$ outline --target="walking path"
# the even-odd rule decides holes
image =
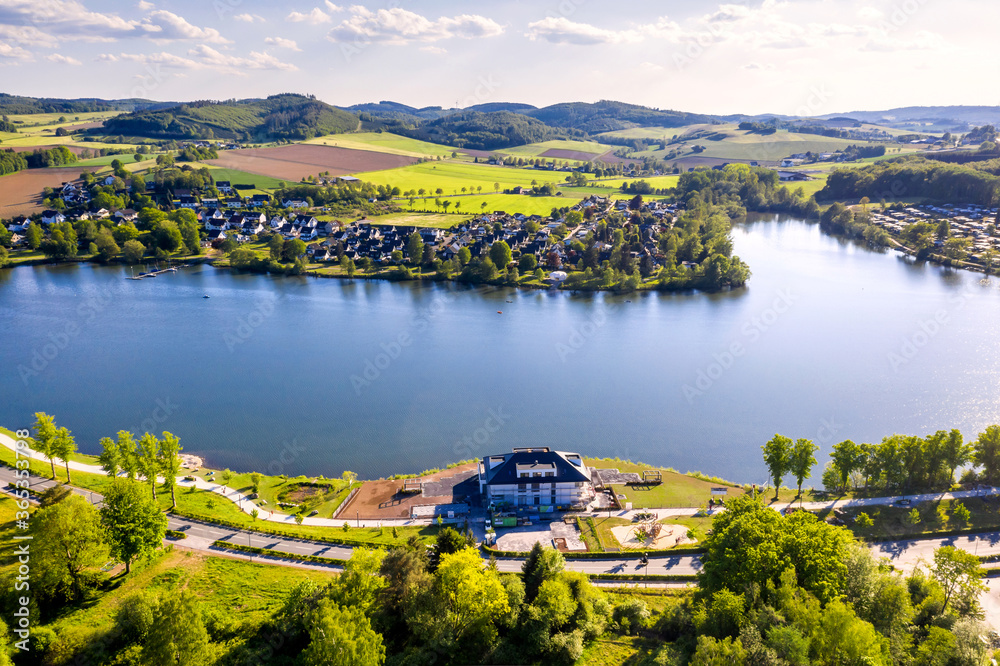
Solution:
[[[777,502],[769,505],[776,510],[783,511],[788,508],[801,508],[809,511],[847,509],[892,505],[907,499],[912,503],[981,497],[1000,494],[996,487],[984,487],[977,490],[901,495],[866,498],[848,498],[828,501],[796,502]],[[258,512],[258,520],[287,524],[295,524],[294,515],[269,510],[258,506],[247,496],[225,485],[194,477],[194,481],[188,481],[181,477],[176,480],[178,488],[193,487],[215,493],[232,502],[245,514],[250,515],[255,508]],[[302,525],[324,527],[341,527],[345,521],[356,527],[426,526],[432,524],[433,519],[409,519],[359,520],[344,516],[337,518],[303,517]],[[631,520],[638,514],[653,513],[660,519],[676,516],[694,516],[703,510],[697,507],[677,508],[657,508],[611,511],[612,516]],[[104,470],[97,465],[69,461],[70,470],[105,475]],[[0,432],[0,444],[14,450],[17,442],[5,434]],[[31,451],[31,457],[38,461],[49,462],[44,455],[36,451]],[[607,516],[608,510],[592,512],[594,517]],[[711,515],[725,508],[721,507],[707,513]],[[164,477],[158,477],[158,482],[162,482]]]

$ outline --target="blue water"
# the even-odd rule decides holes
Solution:
[[[750,482],[767,478],[758,447],[774,433],[817,440],[824,454],[840,440],[873,441],[893,432],[918,433],[958,426],[969,438],[1000,418],[1000,354],[995,335],[1000,316],[1000,280],[919,264],[891,253],[871,252],[798,221],[767,220],[739,226],[734,231],[735,250],[754,270],[748,288],[721,294],[582,295],[449,285],[242,275],[200,266],[138,282],[124,279],[127,269],[86,264],[0,270],[0,425],[25,428],[35,411],[47,411],[73,431],[82,452],[97,452],[99,438],[123,429],[174,432],[187,452],[203,455],[211,466],[292,474],[335,475],[348,468],[367,478],[415,471],[520,445],[546,445],[594,456],[623,457]]]

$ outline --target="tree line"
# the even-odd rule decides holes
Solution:
[[[961,480],[963,484],[987,483],[1000,484],[1000,425],[990,425],[972,443],[966,443],[960,430],[940,430],[924,437],[898,434],[885,437],[877,444],[843,441],[833,446],[822,476],[823,487],[832,492],[859,490],[872,493],[884,493],[947,490],[955,483],[955,473],[965,467]],[[796,440],[777,434],[761,447],[765,464],[774,483],[776,500],[784,477],[790,473],[795,479],[800,494],[803,481],[808,478],[817,462],[815,455],[819,448],[812,440],[800,438]]]
[[[873,201],[897,199],[903,197],[924,197],[938,201],[959,201],[994,207],[1000,199],[1000,177],[986,171],[975,168],[975,164],[950,164],[915,156],[907,156],[889,160],[880,161],[859,169],[835,169],[829,176],[825,187],[817,195],[824,199],[848,200],[867,197]]]

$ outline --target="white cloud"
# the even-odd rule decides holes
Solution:
[[[391,44],[404,44],[412,42],[431,42],[451,38],[461,38],[465,39],[494,37],[504,33],[504,27],[489,18],[478,15],[464,14],[452,17],[443,17],[433,20],[402,8],[380,9],[374,12],[364,7],[354,6],[350,9],[352,16],[330,31],[327,37],[333,41],[354,42],[383,42]]]
[[[119,62],[119,57],[113,54],[109,53],[99,54],[95,59],[95,61],[102,62]]]
[[[660,72],[664,70],[663,66],[658,64],[646,61],[639,64],[639,68],[644,71],[652,73],[656,72]]]
[[[137,7],[142,10],[149,10],[154,8],[155,6],[154,4],[145,0],[141,0],[137,3]]]
[[[23,48],[14,46],[0,41],[0,59],[27,60],[31,60],[31,54]]]
[[[447,50],[443,48],[435,46],[423,46],[418,50],[436,55],[442,55],[447,54]]]
[[[269,37],[264,40],[266,44],[271,44],[277,47],[289,49],[295,51],[301,51],[296,42],[296,41],[279,37]]]
[[[525,34],[531,41],[543,40],[558,44],[590,45],[597,44],[615,44],[641,41],[643,36],[634,30],[615,31],[601,28],[588,24],[575,22],[563,17],[549,17],[529,24]]]
[[[862,20],[872,22],[880,19],[885,15],[882,11],[876,8],[869,6],[864,6],[858,12],[858,17]]]
[[[188,55],[199,58],[201,62],[208,66],[224,70],[240,70],[244,69],[297,71],[297,67],[291,64],[283,62],[267,53],[259,52],[251,52],[248,57],[241,57],[226,55],[206,45],[200,45],[188,51]]]
[[[52,36],[47,34],[32,26],[22,26],[0,25],[0,40],[14,43],[53,48],[59,45],[59,41]]]
[[[325,0],[325,4],[328,10],[333,13],[338,13],[344,11],[344,8],[333,3],[329,0]]]
[[[293,11],[286,17],[286,21],[293,22],[326,23],[332,20],[330,16],[318,8],[315,8],[308,13],[302,13],[297,11]]]
[[[264,18],[258,15],[254,14],[245,13],[233,16],[234,20],[242,22],[250,23],[259,22],[265,22]]]
[[[188,69],[204,69],[205,65],[190,59],[165,52],[145,54],[131,54],[123,53],[118,57],[122,60],[138,62],[144,64],[153,64],[171,68]]]
[[[45,57],[46,60],[61,64],[78,66],[83,64],[75,58],[55,53],[57,54],[51,54]]]
[[[230,41],[222,37],[218,30],[211,28],[200,28],[190,23],[181,16],[165,10],[151,12],[145,21],[152,39],[159,41],[188,40],[199,40],[211,43],[231,43]]]
[[[117,38],[140,35],[147,29],[138,21],[126,20],[115,14],[90,11],[78,0],[48,0],[44,3],[33,0],[1,0],[0,5],[0,25],[20,25],[31,24],[46,33],[58,35],[64,39],[74,39],[88,41],[113,41]]]

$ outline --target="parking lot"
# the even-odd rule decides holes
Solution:
[[[504,551],[529,552],[537,541],[547,547],[554,547],[553,539],[560,538],[565,539],[567,551],[586,551],[586,547],[580,536],[579,531],[575,523],[569,524],[559,521],[542,522],[527,526],[497,529],[497,548]]]

